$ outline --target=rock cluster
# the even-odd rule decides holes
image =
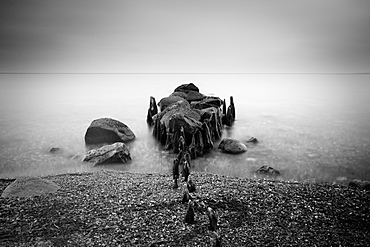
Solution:
[[[95,166],[96,165],[110,163],[126,163],[131,160],[130,152],[125,143],[135,139],[135,135],[131,129],[125,124],[117,120],[109,118],[100,118],[93,121],[88,128],[85,135],[85,143],[90,150],[83,154],[74,156],[71,158],[80,160],[83,162],[87,162]],[[54,153],[60,149],[56,150],[52,148],[49,152]]]
[[[220,108],[223,104],[225,109],[225,99],[223,102],[220,98],[213,96],[207,96],[200,93],[198,88],[192,83],[181,85],[175,89],[171,95],[160,100],[158,104],[160,112],[153,115],[156,111],[156,106],[152,105],[155,103],[154,97],[150,97],[150,105],[148,110],[147,123],[153,126],[153,134],[167,150],[172,150],[176,153],[179,152],[180,138],[182,135],[184,146],[188,149],[192,159],[203,155],[203,153],[208,151],[214,147],[214,142],[221,137],[223,126],[226,122],[230,125],[235,118],[235,109],[231,96],[231,102],[225,114]]]

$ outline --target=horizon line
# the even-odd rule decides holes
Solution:
[[[180,74],[198,74],[203,75],[201,74],[208,75],[216,74],[225,75],[236,75],[240,74],[253,75],[369,75],[370,72],[0,72],[0,75],[23,74],[31,74],[29,75],[36,74],[34,75],[41,74],[69,74],[73,75],[74,74],[78,75],[79,74],[90,74],[94,75],[105,74],[119,74],[136,75],[134,74],[140,75],[140,74],[144,75],[148,75],[173,74],[173,75]]]

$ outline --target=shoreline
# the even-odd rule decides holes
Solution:
[[[183,220],[186,212],[187,205],[181,203],[183,188],[172,189],[172,176],[168,174],[122,172],[109,170],[53,175],[41,177],[57,184],[61,187],[56,193],[28,198],[1,198],[1,232],[0,245],[25,246],[40,244],[40,246],[63,246],[67,245],[88,246],[147,246],[157,244],[153,246],[212,246],[215,242],[215,234],[208,230],[208,219],[202,206],[195,207],[195,224],[185,224]],[[191,174],[198,188],[193,197],[208,206],[212,207],[218,216],[219,234],[222,238],[222,246],[326,245],[370,245],[370,239],[370,195],[368,191],[337,184],[292,182],[266,179],[250,179],[203,173]],[[1,193],[11,182],[0,181]]]

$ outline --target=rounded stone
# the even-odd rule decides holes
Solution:
[[[88,128],[85,135],[85,143],[88,144],[105,144],[105,143],[109,144],[117,142],[127,142],[135,139],[135,136],[131,129],[125,124],[117,120],[109,118],[101,118],[93,121]]]
[[[247,151],[247,149],[246,145],[239,141],[231,138],[224,138],[220,143],[218,147],[218,149],[220,149],[224,152],[234,154],[242,153]]]

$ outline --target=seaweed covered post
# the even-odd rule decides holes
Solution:
[[[152,126],[154,122],[153,120],[153,116],[157,114],[158,112],[156,101],[154,97],[152,96],[150,96],[150,102],[147,115],[147,121],[148,125],[151,125]]]
[[[235,107],[234,103],[233,96],[230,96],[230,103],[233,119],[234,121],[236,117]]]
[[[226,101],[224,98],[222,108],[222,123],[225,124],[226,124],[226,116],[227,112]]]
[[[235,120],[236,113],[235,108],[233,97],[234,96],[230,96],[230,104],[227,109],[225,119],[225,125],[230,126],[232,125]]]

